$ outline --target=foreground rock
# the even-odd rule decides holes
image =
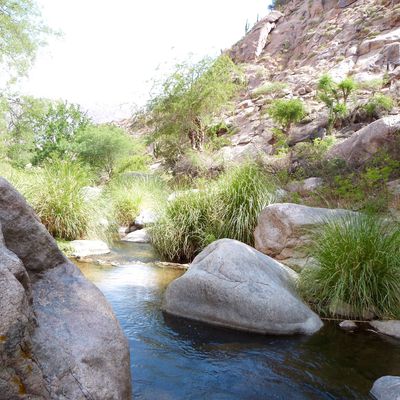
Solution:
[[[55,242],[20,195],[4,179],[0,178],[0,222],[1,226],[0,247],[0,399],[65,400],[69,399],[126,400],[131,399],[131,392],[128,343],[110,307],[99,290],[84,278],[78,269],[64,257],[57,247]]]
[[[280,260],[294,268],[302,269],[307,263],[312,263],[312,260],[307,261],[307,251],[305,247],[310,241],[310,229],[327,222],[325,221],[340,218],[354,213],[346,210],[318,208],[289,203],[277,203],[266,207],[261,213],[258,220],[258,224],[255,230],[255,248],[263,253]]]
[[[370,325],[374,328],[379,332],[386,335],[392,336],[396,338],[400,339],[400,321],[395,320],[381,321],[377,321],[379,320],[375,321],[370,321]]]
[[[385,376],[378,379],[374,384],[371,390],[371,394],[375,399],[380,400],[400,400],[400,377],[394,376]]]
[[[363,128],[344,141],[332,147],[328,154],[328,158],[340,158],[345,160],[350,165],[356,167],[363,164],[379,151],[385,149],[390,151],[390,147],[398,141],[398,133],[400,129],[400,115],[394,116],[387,116],[376,121]]]
[[[106,243],[100,240],[76,240],[69,243],[72,249],[72,256],[79,258],[81,258],[96,255],[102,255],[110,253],[110,249]]]
[[[297,295],[294,288],[296,274],[275,261],[252,248],[240,242],[228,239],[222,239],[211,244],[197,256],[186,273],[181,277],[170,284],[166,291],[163,304],[163,308],[167,313],[220,326],[263,334],[311,334],[321,329],[322,323],[318,316],[309,309],[300,299]]]

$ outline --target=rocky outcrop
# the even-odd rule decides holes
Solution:
[[[295,287],[296,274],[272,259],[262,254],[251,247],[240,242],[228,239],[223,239],[215,242],[207,247],[195,258],[188,271],[181,277],[170,284],[166,291],[163,304],[164,311],[171,314],[220,326],[263,334],[311,334],[321,329],[322,323],[318,316],[309,309],[296,294]]]
[[[62,255],[53,239],[24,200],[6,180],[0,178],[0,222],[3,235],[0,240],[0,400],[21,399],[44,400],[52,399],[65,400],[71,399],[126,400],[131,398],[129,351],[127,341],[110,307],[99,290],[85,279],[78,269]]]
[[[379,321],[377,320],[375,321],[370,321],[369,324],[380,333],[400,339],[400,321],[396,320]]]
[[[390,146],[399,141],[398,134],[400,131],[400,115],[383,117],[363,128],[344,141],[332,147],[328,153],[327,158],[340,158],[345,160],[350,165],[356,167],[361,165],[367,161],[379,151],[385,149],[390,150]]]
[[[275,27],[277,22],[283,15],[280,11],[273,11],[255,25],[246,35],[246,36],[233,47],[230,52],[230,56],[235,60],[239,62],[249,62],[260,56],[267,42],[268,36]]]
[[[350,211],[339,209],[330,209],[309,207],[302,205],[287,203],[278,203],[267,206],[261,213],[258,220],[258,224],[255,230],[255,245],[256,249],[263,253],[280,260],[285,263],[296,269],[300,269],[304,267],[307,262],[307,251],[304,247],[310,243],[310,230],[316,226],[320,225],[331,219],[340,218],[350,214]]]
[[[400,400],[400,377],[394,376],[384,376],[375,381],[370,393],[377,400]]]

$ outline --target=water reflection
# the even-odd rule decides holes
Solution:
[[[182,271],[165,269],[137,263],[125,266],[116,267],[81,264],[82,272],[101,289],[112,305],[130,342],[135,399],[152,400],[209,399],[214,400],[251,399],[366,399],[373,380],[387,374],[400,375],[400,341],[384,338],[368,332],[354,334],[343,332],[332,325],[325,326],[323,330],[314,336],[277,337],[252,335],[213,327],[163,314],[160,310],[162,294],[169,282],[181,275]],[[154,260],[156,256],[151,253],[151,247],[138,247],[136,260]],[[129,244],[128,260],[135,259],[134,245]],[[124,249],[119,248],[119,256],[124,257]]]

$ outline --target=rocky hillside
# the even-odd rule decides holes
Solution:
[[[224,115],[225,121],[236,129],[235,134],[231,137],[232,145],[219,150],[226,160],[237,159],[238,155],[272,154],[274,150],[273,123],[266,112],[271,101],[277,98],[301,98],[305,103],[308,114],[301,124],[292,129],[289,144],[294,144],[320,134],[327,125],[328,116],[326,107],[317,97],[317,82],[321,75],[327,72],[336,82],[350,75],[359,84],[359,88],[351,100],[351,110],[364,103],[376,90],[376,82],[380,80],[382,84],[379,91],[396,99],[400,92],[400,2],[396,0],[379,1],[375,0],[312,0],[306,1],[292,0],[280,11],[274,10],[254,26],[247,35],[230,49],[229,53],[236,62],[243,65],[248,83],[247,88],[237,103],[234,112]],[[367,122],[353,117],[334,133],[339,137],[347,137],[362,127]],[[396,115],[400,111],[395,107],[390,113]]]

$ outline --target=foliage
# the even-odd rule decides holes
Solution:
[[[205,189],[198,191],[186,191],[168,203],[161,219],[151,230],[154,245],[163,257],[171,261],[190,261],[208,244],[217,239],[225,237],[239,240],[249,244],[253,244],[253,234],[259,213],[270,202],[273,186],[266,178],[257,165],[246,163],[224,174],[213,183],[208,182]]]
[[[44,39],[51,32],[42,21],[40,11],[35,0],[1,0],[0,5],[0,62],[9,73],[9,78],[13,78],[25,74],[31,65],[34,58],[39,47],[44,44]]]
[[[258,87],[252,92],[252,97],[256,97],[264,95],[274,95],[274,97],[278,97],[282,95],[283,90],[287,88],[287,84],[283,82],[275,81],[277,82],[268,82]]]
[[[5,135],[7,144],[7,155],[13,165],[22,168],[31,163],[35,154],[36,147],[35,144],[35,134],[39,122],[44,118],[51,104],[49,100],[33,98],[27,95],[22,97],[15,97],[7,99],[7,104],[5,112],[5,117],[8,121],[7,134]]]
[[[238,80],[239,70],[228,56],[221,56],[215,60],[205,59],[193,65],[187,64],[177,65],[175,70],[163,83],[159,89],[157,94],[150,102],[148,107],[152,117],[153,138],[159,143],[157,150],[159,155],[174,163],[190,144],[193,149],[201,150],[204,143],[205,136],[204,127],[211,118],[219,112],[236,93],[241,86]]]
[[[113,217],[117,224],[124,226],[128,226],[131,225],[140,212],[140,208],[143,199],[142,194],[137,192],[134,185],[130,182],[127,182],[116,185],[112,185],[109,189],[109,197],[112,204],[112,213]]]
[[[227,137],[235,133],[232,127],[224,122],[220,122],[212,125],[207,128],[206,136],[208,140],[206,144],[206,149],[212,152],[220,150],[222,147],[230,145],[231,143],[230,139]]]
[[[281,125],[286,134],[288,134],[292,125],[292,124],[300,122],[306,114],[305,108],[303,102],[299,99],[279,99],[273,101],[268,109],[268,113],[273,120],[277,123]]]
[[[93,211],[89,203],[83,200],[82,188],[89,183],[88,176],[86,172],[79,164],[59,161],[54,161],[44,165],[43,169],[36,170],[31,179],[25,192],[26,197],[50,233],[55,237],[66,240],[82,239],[88,231],[91,217]]]
[[[357,89],[357,83],[350,77],[344,79],[338,83],[335,82],[330,75],[326,74],[320,77],[317,87],[318,89],[318,96],[321,101],[325,103],[329,110],[329,127],[330,131],[332,128],[339,119],[344,117],[348,114],[347,104],[349,96]]]
[[[72,155],[72,144],[79,132],[85,129],[89,125],[90,120],[78,105],[64,103],[60,103],[50,104],[46,112],[34,117],[32,123],[32,127],[34,134],[34,139],[36,148],[33,160],[33,164],[39,164],[47,159],[56,158],[64,158],[68,155]]]
[[[192,260],[205,246],[213,241],[218,237],[216,233],[220,223],[217,216],[214,199],[214,192],[202,191],[200,192],[191,192],[183,193],[167,204],[164,214],[157,223],[151,229],[152,240],[155,247],[162,256],[169,261],[184,262]]]
[[[304,270],[300,277],[300,289],[304,296],[317,310],[327,313],[331,310],[340,309],[343,304],[348,304],[356,315],[361,316],[367,311],[371,311],[381,318],[398,318],[400,314],[400,231],[397,226],[371,216],[359,215],[328,222],[314,236],[311,253],[318,263],[317,267]]]
[[[164,182],[160,179],[156,177],[150,177],[138,175],[136,176],[115,176],[109,183],[104,192],[103,197],[104,202],[109,205],[109,219],[114,224],[128,226],[132,223],[139,214],[143,204],[147,208],[155,210],[162,205],[166,196],[166,191]]]
[[[89,165],[95,170],[101,173],[105,172],[109,178],[113,175],[119,163],[130,155],[134,149],[134,141],[123,130],[115,126],[108,124],[102,125],[90,125],[80,132],[77,136],[75,144],[75,150],[80,160]],[[135,162],[139,161],[138,159],[126,161],[121,170],[126,170],[135,166]]]
[[[392,98],[388,96],[381,94],[374,94],[363,107],[367,115],[371,119],[376,119],[380,118],[381,114],[386,113],[391,111],[394,106],[394,103]]]
[[[273,189],[273,185],[262,172],[259,167],[251,163],[246,163],[229,171],[218,181],[218,194],[221,204],[222,220],[223,222],[220,237],[225,237],[241,241],[250,245],[254,245],[254,230],[257,224],[258,217],[261,212],[270,202],[272,198],[271,192]]]

